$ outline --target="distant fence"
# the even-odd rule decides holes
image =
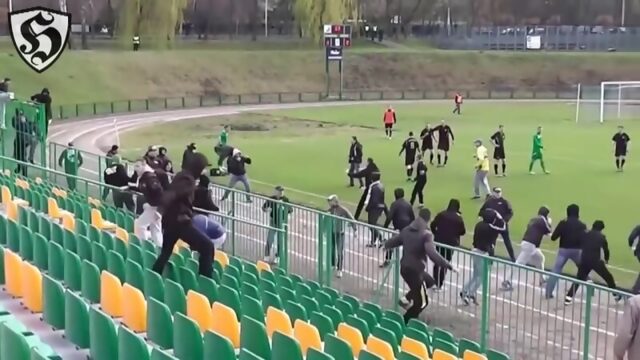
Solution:
[[[159,98],[139,99],[65,105],[55,106],[53,110],[55,118],[62,119],[75,118],[124,113],[130,113],[190,108],[236,105],[246,105],[335,101],[432,100],[453,99],[453,94],[457,91],[461,92],[466,99],[576,99],[576,90],[573,86],[563,88],[519,90],[510,88],[494,89],[431,90],[368,90],[360,91],[346,90],[341,93],[331,94],[320,92],[245,94],[212,96],[208,95]]]

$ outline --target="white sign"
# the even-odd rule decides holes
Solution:
[[[537,35],[528,35],[526,38],[526,49],[529,50],[540,50],[541,48],[541,36]]]

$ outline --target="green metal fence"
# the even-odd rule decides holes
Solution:
[[[454,90],[408,90],[402,91],[386,90],[353,91],[347,90],[336,96],[329,96],[321,92],[280,93],[221,95],[212,96],[208,95],[126,100],[80,104],[62,105],[53,108],[54,117],[61,119],[75,118],[124,113],[156,111],[174,109],[221,106],[226,105],[246,105],[335,101],[340,100],[344,101],[423,100],[452,99]],[[576,98],[576,89],[571,87],[563,88],[528,90],[500,89],[482,89],[461,91],[466,99],[566,99],[570,100]]]
[[[447,272],[442,290],[430,292],[430,304],[423,316],[431,325],[452,331],[456,336],[478,341],[483,349],[496,349],[508,353],[514,359],[611,359],[615,335],[623,305],[615,302],[612,297],[616,292],[593,283],[582,282],[560,275],[555,299],[544,299],[544,289],[539,284],[541,277],[551,276],[550,272],[517,265],[505,260],[487,257],[468,250],[439,245],[439,252],[453,251],[452,261],[458,273]],[[339,278],[331,263],[334,252],[332,233],[335,217],[325,212],[291,203],[292,211],[279,227],[272,227],[268,213],[261,208],[268,198],[231,189],[231,196],[219,205],[227,218],[232,240],[226,250],[232,254],[253,261],[264,258],[266,241],[270,231],[275,232],[281,248],[280,266],[293,273],[356,296],[362,300],[375,302],[386,308],[398,309],[398,299],[408,290],[401,278],[397,253],[389,267],[381,268],[384,256],[384,250],[365,246],[371,239],[373,231],[379,231],[385,240],[395,233],[389,229],[375,228],[360,222],[355,223],[357,235],[349,229],[345,234],[344,265],[343,276]],[[464,305],[459,296],[463,286],[471,279],[474,263],[481,274],[478,295],[479,305]],[[80,175],[99,182],[98,169],[105,159],[98,155],[85,153],[85,164],[94,164],[92,168],[80,169]],[[582,286],[572,305],[566,306],[562,302],[568,287],[575,281]],[[215,199],[220,199],[227,188],[214,184],[211,188]],[[503,291],[500,286],[505,279],[513,279],[513,291]],[[52,143],[49,151],[57,152],[64,147]],[[432,263],[427,270],[432,272]]]

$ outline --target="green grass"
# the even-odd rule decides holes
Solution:
[[[403,159],[397,155],[401,144],[409,131],[419,132],[426,122],[434,123],[444,118],[449,119],[456,137],[447,168],[430,167],[425,204],[434,211],[443,210],[450,198],[460,198],[468,231],[473,229],[480,202],[471,200],[474,159],[473,139],[481,138],[487,141],[499,123],[505,126],[509,176],[505,178],[490,177],[490,185],[502,187],[507,198],[512,202],[515,212],[511,226],[513,239],[520,239],[527,223],[541,205],[549,205],[555,224],[564,217],[566,205],[573,203],[581,205],[581,218],[590,225],[596,218],[604,220],[612,254],[611,264],[636,271],[638,264],[627,245],[627,234],[639,219],[633,208],[640,202],[640,195],[636,190],[640,169],[632,153],[624,173],[616,173],[612,155],[611,135],[615,132],[617,123],[574,123],[575,106],[565,103],[480,103],[467,102],[462,117],[450,116],[450,103],[395,103],[399,119],[398,128],[393,140],[385,140],[380,124],[383,106],[379,104],[287,110],[176,122],[136,130],[122,135],[122,141],[126,154],[132,157],[140,154],[142,147],[152,143],[167,145],[174,158],[179,159],[185,144],[194,140],[212,159],[212,147],[222,124],[230,123],[234,128],[254,131],[232,130],[230,141],[255,161],[248,170],[255,190],[269,193],[274,183],[288,187],[288,195],[295,201],[324,208],[326,195],[335,193],[353,208],[360,195],[359,190],[346,187],[347,152],[351,135],[357,135],[364,146],[365,157],[373,157],[381,169],[388,204],[393,200],[393,188],[403,187],[408,194],[413,186],[405,182]],[[533,134],[537,125],[544,126],[545,159],[551,175],[528,175],[528,165]],[[640,131],[640,122],[626,122],[627,131],[633,139]],[[622,283],[629,285],[636,275],[615,270],[616,275]],[[542,243],[544,248],[554,251],[558,245],[547,239]],[[546,265],[551,267],[555,258],[548,253]],[[472,239],[468,235],[463,243],[469,247]],[[503,245],[498,250],[504,254]]]

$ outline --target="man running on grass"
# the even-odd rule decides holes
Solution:
[[[550,172],[546,170],[543,158],[543,148],[544,150],[542,139],[542,127],[538,126],[536,133],[533,138],[533,143],[531,161],[529,167],[529,173],[533,175],[534,174],[533,167],[536,161],[540,161],[541,168],[545,174],[549,174]]]

